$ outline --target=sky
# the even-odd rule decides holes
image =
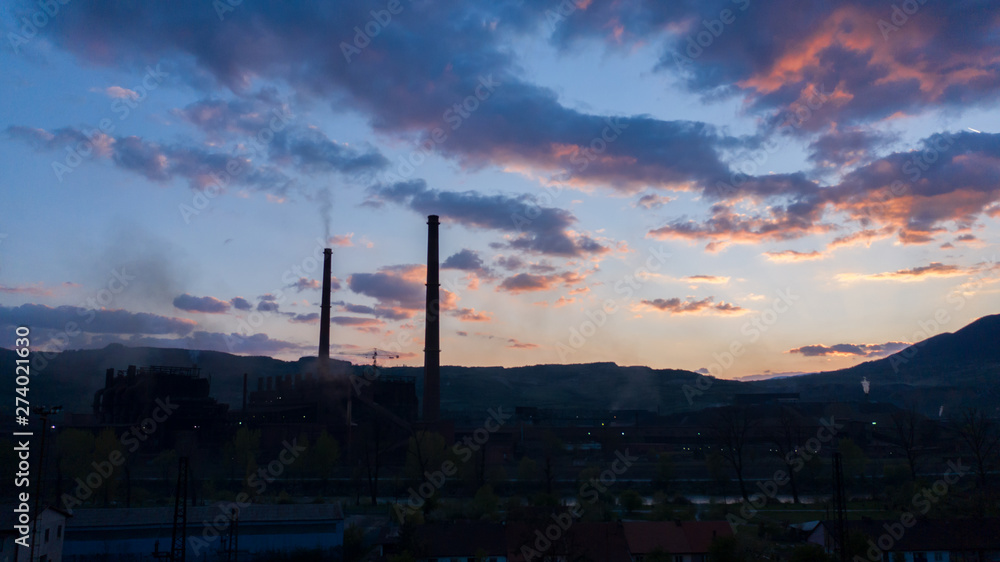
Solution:
[[[726,0],[660,2],[636,0],[287,2],[237,1],[142,3],[49,1],[4,3],[0,10],[0,194],[0,345],[13,348],[16,326],[29,325],[33,349],[57,351],[120,344],[213,350],[290,359],[317,353],[322,247],[333,247],[333,354],[359,363],[372,347],[399,353],[392,365],[420,365],[422,352],[428,214],[441,216],[442,364],[472,366],[599,362],[695,370],[723,378],[832,370],[872,360],[1000,310],[1000,265],[996,262],[1000,208],[1000,11],[991,2]]]

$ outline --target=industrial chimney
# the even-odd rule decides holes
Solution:
[[[321,361],[329,360],[330,342],[330,322],[331,302],[330,298],[331,286],[331,268],[332,250],[329,248],[324,249],[323,276],[320,327],[320,336],[318,356]]]
[[[428,248],[426,294],[424,368],[423,411],[423,421],[437,421],[440,413],[440,322],[438,233],[439,219],[438,215],[429,215],[428,220]]]

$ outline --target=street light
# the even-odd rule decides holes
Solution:
[[[58,413],[63,408],[60,406],[50,407],[42,406],[33,408],[33,412],[41,418],[42,424],[42,431],[39,458],[39,471],[37,475],[36,491],[36,495],[34,499],[34,519],[33,535],[29,557],[29,562],[34,562],[34,557],[35,547],[38,537],[39,505],[42,489],[42,482],[44,474],[44,463],[45,439],[48,424],[47,420],[48,416]]]

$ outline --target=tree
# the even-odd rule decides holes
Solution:
[[[322,484],[322,489],[321,493],[325,496],[328,481],[331,474],[334,470],[339,460],[340,454],[339,445],[337,441],[324,430],[323,430],[314,445],[309,449],[308,458],[310,464],[313,470],[321,480]]]
[[[635,491],[630,489],[624,491],[619,497],[619,502],[621,505],[629,515],[642,508],[643,504],[643,498]]]
[[[796,472],[793,468],[793,461],[796,450],[806,441],[804,426],[801,415],[793,408],[781,405],[774,423],[766,429],[771,442],[775,447],[776,453],[785,465],[793,498],[794,503],[799,503],[798,489],[796,479]]]
[[[539,477],[539,470],[538,463],[529,457],[525,456],[519,461],[517,469],[517,479],[523,483],[535,483]]]
[[[362,559],[365,553],[364,542],[364,530],[354,525],[350,525],[344,531],[343,557],[345,562],[356,562]]]
[[[117,484],[119,476],[117,466],[111,462],[112,455],[118,456],[123,454],[121,450],[121,444],[113,428],[104,428],[95,440],[92,461],[101,466],[110,466],[111,472],[103,480],[102,488],[103,492],[102,496],[104,506],[108,506],[113,499],[117,490]]]
[[[980,410],[974,407],[970,407],[963,410],[957,422],[955,429],[961,443],[972,455],[977,474],[979,488],[986,488],[990,470],[995,464],[1000,446],[1000,432],[995,421]]]
[[[843,461],[844,477],[848,480],[856,480],[865,475],[868,459],[861,447],[849,438],[843,438],[838,441],[837,448],[842,455]]]
[[[662,453],[658,455],[655,475],[652,483],[654,487],[665,492],[670,484],[674,476],[675,468],[672,459],[668,453]]]
[[[542,436],[545,459],[543,470],[546,489],[545,493],[552,497],[555,478],[555,472],[554,459],[565,452],[565,445],[552,430],[546,430]]]
[[[789,562],[818,562],[831,560],[831,557],[825,553],[824,549],[819,544],[808,544],[797,546],[793,549],[789,558]]]
[[[750,415],[748,408],[744,407],[720,408],[708,429],[721,447],[720,454],[732,467],[736,475],[743,500],[749,503],[749,496],[744,477],[746,457],[748,453],[748,444],[755,431],[757,423]]]
[[[920,444],[919,433],[920,417],[915,408],[911,408],[893,413],[891,417],[893,424],[896,445],[902,449],[906,457],[913,481],[917,479],[917,468],[918,460],[922,453]]]
[[[740,555],[739,546],[735,537],[719,537],[712,541],[709,547],[709,554],[708,558],[714,562],[741,562],[742,559]]]
[[[230,464],[232,477],[246,479],[257,471],[257,460],[260,453],[260,444],[261,434],[259,430],[252,431],[245,427],[240,427],[234,435],[233,439],[224,447],[224,453]]]
[[[476,519],[496,519],[498,515],[499,498],[494,492],[492,487],[488,484],[481,487],[475,494],[472,501],[472,506],[473,514]]]
[[[57,436],[55,449],[57,481],[56,486],[56,497],[61,497],[64,491],[63,486],[64,477],[68,482],[73,482],[75,478],[84,478],[92,469],[89,463],[93,455],[95,440],[93,433],[83,430],[69,428],[61,431]]]
[[[676,558],[672,555],[661,547],[657,546],[643,558],[643,562],[673,562]]]
[[[406,462],[404,472],[411,481],[418,482],[425,478],[425,474],[433,470],[438,470],[449,457],[449,451],[444,437],[438,433],[426,431],[415,431],[409,439]]]

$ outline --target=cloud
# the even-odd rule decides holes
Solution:
[[[203,99],[171,112],[214,138],[229,134],[241,137],[257,136],[261,131],[269,128],[273,131],[277,129],[284,129],[291,117],[290,108],[278,100],[276,92],[265,89],[257,94],[228,100],[213,98]]]
[[[293,283],[286,286],[286,288],[294,288],[297,292],[301,292],[305,290],[314,290],[322,288],[320,280],[301,277]]]
[[[730,276],[700,275],[694,275],[692,276],[685,277],[682,279],[694,285],[707,284],[727,284],[730,280]]]
[[[297,323],[314,324],[319,323],[320,317],[319,313],[312,312],[314,313],[296,314],[289,318],[289,321],[293,323]]]
[[[345,316],[335,316],[331,318],[331,322],[340,326],[350,327],[361,332],[376,333],[380,332],[380,327],[385,325],[385,322],[376,318],[351,317]]]
[[[931,278],[943,278],[969,275],[972,271],[952,264],[943,264],[939,262],[932,262],[928,265],[894,271],[871,274],[849,273],[838,273],[835,278],[842,282],[865,281],[882,281],[915,282]]]
[[[653,193],[647,193],[637,199],[634,204],[635,207],[641,207],[648,210],[656,209],[673,200],[671,197],[666,196]]]
[[[359,150],[333,140],[317,129],[311,128],[277,132],[268,147],[270,160],[310,173],[321,173],[338,172],[350,175],[361,175],[373,173],[386,167],[388,160],[374,148],[369,147],[364,150]]]
[[[703,222],[676,220],[661,227],[649,231],[647,237],[662,239],[674,239],[694,241],[701,240],[709,240],[706,250],[712,252],[719,251],[731,243],[750,244],[773,241],[784,241],[802,237],[811,234],[827,232],[834,227],[820,222],[821,208],[817,203],[802,203],[783,206],[779,205],[771,206],[765,214],[750,216],[735,213],[722,204],[713,207],[713,217]]]
[[[328,243],[329,245],[339,247],[350,247],[354,245],[352,240],[354,232],[343,235],[334,235],[329,238]]]
[[[506,347],[516,349],[534,349],[539,347],[537,344],[522,342],[514,338],[508,338]]]
[[[105,89],[104,92],[108,97],[115,99],[124,99],[129,98],[133,99],[138,97],[138,93],[136,91],[118,86],[112,86]]]
[[[487,195],[473,191],[458,192],[440,191],[428,188],[422,179],[388,185],[377,185],[369,188],[370,204],[378,204],[388,201],[403,205],[423,215],[438,214],[446,221],[452,221],[470,228],[496,230],[510,234],[508,241],[503,246],[524,251],[555,256],[572,257],[605,253],[610,250],[587,235],[570,233],[570,228],[578,220],[569,212],[561,209],[539,206],[533,198],[527,195],[515,196],[500,194]]]
[[[143,312],[135,313],[120,309],[89,309],[73,306],[50,307],[37,304],[24,304],[17,307],[0,306],[0,325],[13,326],[23,325],[35,329],[69,330],[68,325],[72,324],[81,331],[92,333],[143,334],[161,335],[166,334],[185,335],[191,333],[198,323],[189,319],[163,316]]]
[[[118,343],[132,347],[145,347],[176,348],[192,350],[200,350],[249,355],[267,356],[285,352],[314,352],[314,347],[271,338],[266,333],[257,333],[250,335],[235,333],[230,334],[202,331],[196,331],[187,336],[172,338],[141,336],[133,336],[123,337],[118,335],[102,334],[92,337],[81,343],[81,348],[98,349],[112,343]]]
[[[871,160],[876,149],[889,143],[895,137],[876,131],[854,127],[843,130],[831,130],[818,137],[810,143],[808,147],[811,152],[808,158],[819,167],[840,170],[860,164]]]
[[[233,297],[230,301],[233,307],[239,310],[244,311],[248,311],[252,310],[252,305],[249,301],[242,297]]]
[[[271,294],[266,294],[259,297],[259,301],[256,307],[257,310],[263,312],[278,312],[279,306],[276,296]]]
[[[340,301],[340,302],[333,303],[339,306],[339,310],[346,312],[360,314],[366,314],[375,315],[376,313],[375,309],[369,306],[347,303]]]
[[[228,89],[236,100],[206,100],[186,109],[188,121],[209,130],[246,130],[262,96],[251,89],[260,82],[282,83],[306,104],[317,100],[364,117],[377,134],[413,144],[412,160],[437,154],[468,170],[496,167],[554,185],[656,196],[660,189],[699,192],[713,207],[707,217],[673,217],[648,233],[652,237],[704,242],[712,252],[734,243],[780,242],[836,230],[839,236],[852,236],[834,218],[867,230],[889,226],[903,244],[928,243],[949,225],[967,226],[983,215],[1000,212],[999,135],[963,133],[914,177],[903,167],[942,139],[932,136],[913,148],[877,158],[891,140],[879,132],[883,122],[940,108],[992,107],[1000,95],[1000,52],[989,2],[925,3],[901,29],[882,32],[876,22],[892,18],[891,6],[864,0],[811,4],[782,0],[761,4],[718,2],[598,2],[549,24],[544,3],[436,3],[403,13],[360,53],[347,57],[329,42],[355,37],[354,26],[371,18],[364,5],[341,4],[335,11],[311,4],[246,4],[219,22],[197,2],[134,6],[100,3],[65,12],[46,29],[47,39],[85,64],[131,68],[162,59],[177,78],[200,90]],[[563,257],[599,254],[609,249],[587,234],[570,234],[577,218],[568,211],[536,205],[530,197],[433,190],[414,180],[411,162],[386,162],[377,151],[330,138],[316,129],[291,126],[276,136],[271,164],[239,178],[251,188],[276,192],[289,189],[290,179],[273,164],[299,167],[303,172],[384,173],[371,195],[374,203],[393,202],[425,215],[438,213],[465,226],[503,232],[505,248]],[[587,112],[561,103],[562,93],[527,82],[509,40],[541,33],[563,50],[578,42],[602,41],[611,50],[664,44],[658,71],[675,73],[691,91],[711,100],[734,98],[763,128],[748,137],[736,137],[706,123]],[[160,182],[180,177],[199,190],[230,159],[228,154],[128,137],[101,139],[99,150],[120,167]],[[751,175],[730,192],[717,187],[736,178],[732,164],[746,152],[788,134],[808,141],[814,163],[851,169],[826,186],[803,173]],[[705,19],[723,6],[733,10],[736,22],[695,55],[686,52]],[[7,133],[60,152],[82,133],[66,130],[42,131],[11,127]],[[446,110],[485,87],[490,95],[457,124]],[[910,184],[909,192],[885,199],[878,194],[898,179]],[[512,211],[529,220],[521,229],[511,221]],[[776,129],[789,120],[799,126]],[[757,208],[733,209],[737,202]]]
[[[200,297],[195,297],[189,294],[185,293],[178,296],[172,301],[175,308],[191,312],[208,313],[214,314],[227,312],[230,308],[230,303],[210,296]]]
[[[42,282],[38,282],[30,285],[8,286],[0,285],[0,293],[11,294],[22,294],[37,297],[49,297],[55,294],[54,290],[50,288],[46,288]]]
[[[192,189],[203,190],[211,185],[221,183],[217,178],[230,178],[236,183],[256,190],[283,193],[287,190],[290,179],[285,174],[270,166],[254,166],[252,160],[245,155],[209,151],[197,146],[169,145],[148,141],[136,136],[112,137],[99,132],[90,137],[76,129],[66,128],[51,132],[18,126],[11,126],[6,129],[8,136],[29,142],[40,149],[54,151],[69,148],[76,150],[92,150],[95,155],[109,159],[117,167],[142,176],[151,181],[163,183],[179,179],[186,180]]]
[[[745,312],[743,308],[728,302],[715,302],[712,296],[697,300],[692,297],[682,300],[676,297],[666,299],[660,298],[649,300],[644,299],[639,302],[640,307],[650,308],[658,311],[667,312],[671,314],[694,314],[704,312],[714,312],[722,314],[737,314]]]
[[[828,256],[818,251],[803,252],[792,250],[785,250],[783,251],[769,251],[762,254],[769,260],[773,262],[785,263],[790,262],[820,260]]]
[[[454,316],[463,322],[489,322],[493,320],[492,314],[485,312],[478,312],[472,308],[459,308],[453,312],[453,316]]]
[[[888,342],[880,344],[839,344],[828,346],[817,344],[804,346],[789,350],[785,353],[796,353],[807,357],[828,356],[843,357],[847,356],[876,357],[888,356],[912,345],[906,342]]]
[[[417,312],[425,309],[425,292],[426,265],[398,265],[380,268],[376,273],[356,273],[351,275],[347,282],[351,291],[376,299],[377,303],[375,310],[378,316],[394,320],[411,318]]]
[[[497,290],[518,294],[526,292],[546,291],[559,287],[570,287],[583,281],[583,277],[576,273],[570,272],[564,272],[559,274],[543,275],[521,273],[506,278],[498,285]]]
[[[448,257],[441,265],[441,269],[454,269],[468,271],[478,271],[484,269],[484,264],[477,252],[467,249],[463,249],[458,252]]]

